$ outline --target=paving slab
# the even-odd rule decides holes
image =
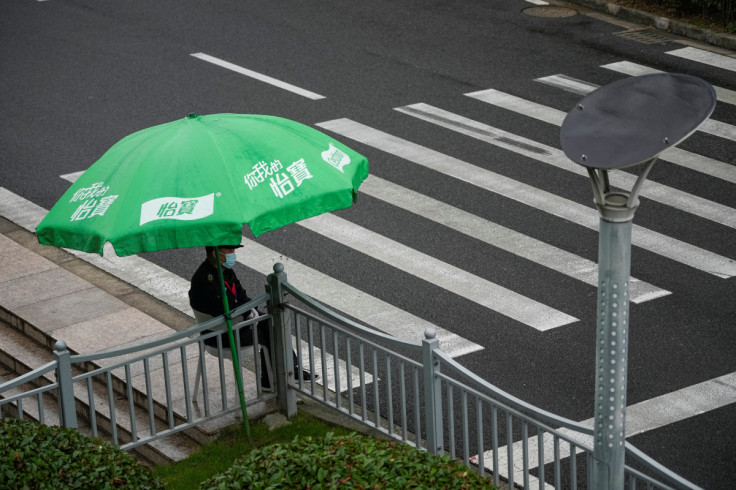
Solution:
[[[8,238],[0,234],[0,248],[3,252],[0,255],[0,283],[58,267],[56,264],[34,253],[30,253],[27,249]]]
[[[109,312],[100,316],[94,316],[89,319],[59,328],[54,330],[54,337],[65,340],[69,348],[80,354],[88,354],[112,349],[136,340],[140,340],[155,335],[168,333],[172,335],[175,331],[140,311],[126,305],[120,301],[107,295],[107,299],[112,298]],[[89,296],[97,296],[95,293]]]
[[[60,267],[49,269],[15,278],[4,282],[0,282],[0,304],[6,308],[13,310],[35,303],[62,296],[71,292],[79,292],[93,287],[90,283]],[[64,287],[58,287],[62,283]]]
[[[37,302],[15,309],[14,312],[47,333],[82,322],[95,319],[130,308],[130,307],[120,300],[97,288],[90,288],[81,291],[69,292],[60,296]],[[43,283],[38,283],[38,287],[42,287]]]

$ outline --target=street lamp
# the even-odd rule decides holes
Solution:
[[[594,201],[600,215],[597,313],[595,406],[594,411],[594,466],[592,470],[592,487],[601,490],[623,489],[624,484],[624,455],[628,332],[630,327],[628,290],[630,276],[632,220],[639,203],[638,197],[645,179],[656,159],[662,152],[686,139],[707,119],[715,108],[716,96],[712,85],[698,78],[681,74],[659,73],[620,80],[600,88],[586,96],[567,114],[560,131],[561,146],[568,158],[587,169],[593,187]],[[640,174],[631,190],[612,189],[609,184],[608,171],[641,164]]]

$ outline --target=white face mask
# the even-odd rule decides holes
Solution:
[[[235,253],[232,253],[228,254],[221,254],[225,256],[225,261],[222,265],[227,268],[230,269],[235,265],[236,261],[236,255]]]

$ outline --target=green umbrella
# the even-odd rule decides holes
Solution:
[[[105,243],[110,242],[118,256],[169,249],[242,242],[242,226],[247,225],[255,236],[291,223],[327,212],[351,206],[356,200],[358,187],[368,175],[368,161],[364,157],[320,131],[287,119],[264,115],[220,114],[201,116],[191,114],[186,118],[142,130],[125,137],[113,146],[78,179],[52,208],[37,228],[38,241],[43,244],[102,254]],[[223,284],[223,297],[244,421],[248,425],[238,360]]]

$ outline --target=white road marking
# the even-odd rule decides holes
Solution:
[[[465,94],[465,95],[490,104],[558,126],[561,126],[567,114],[565,112],[492,89]],[[660,158],[670,162],[736,184],[736,166],[674,147],[662,153]],[[698,130],[731,140],[736,142],[736,127],[725,123],[708,119]]]
[[[623,61],[602,65],[601,67],[620,73],[632,76],[636,76],[659,73],[665,73],[664,71],[627,61]]]
[[[259,272],[266,275],[273,272],[273,265],[278,262],[283,263],[289,282],[314,299],[335,309],[343,312],[366,324],[398,338],[414,342],[423,339],[425,330],[432,327],[436,330],[442,350],[455,357],[481,350],[483,347],[387,303],[369,295],[329,276],[282,255],[244,237],[242,241],[243,248],[236,250],[238,261]]]
[[[324,214],[299,222],[300,225],[385,263],[406,271],[413,275],[540,331],[545,331],[578,321],[577,319],[520,294],[425,254],[331,214]]]
[[[535,79],[535,81],[547,84],[579,95],[585,95],[590,92],[590,83],[561,74],[559,74]]]
[[[598,287],[598,272],[596,263],[495,223],[408,189],[371,175],[362,184],[359,191],[436,222],[467,235],[595,287]],[[631,277],[630,286],[630,300],[635,303],[640,303],[671,294],[670,292]]]
[[[207,62],[217,65],[235,72],[255,79],[294,93],[301,96],[314,100],[324,99],[326,97],[265,75],[217,58],[203,53],[193,53],[192,56]]]
[[[594,230],[598,230],[599,220],[597,212],[591,207],[584,206],[556,195],[498,174],[491,172],[457,159],[348,119],[337,119],[316,124],[317,126],[423,166],[457,179]],[[633,244],[668,258],[722,278],[728,278],[736,275],[736,261],[719,255],[636,225],[634,225],[632,238]]]
[[[732,373],[694,385],[626,407],[626,434],[627,438],[718,409],[736,402],[736,373]],[[512,445],[514,476],[514,481],[523,482],[523,447],[521,442],[517,442]],[[558,432],[584,446],[589,448],[593,448],[593,438],[565,428],[557,428]],[[540,465],[538,457],[538,437],[533,437],[528,440],[528,465],[530,470],[536,468]],[[543,438],[544,458],[542,465],[554,462],[554,437],[546,433]],[[499,447],[498,453],[500,476],[508,477],[508,468],[507,447]],[[560,460],[570,456],[570,446],[563,443],[560,446]],[[493,462],[493,451],[488,451],[484,453],[484,462]],[[594,418],[579,422],[592,427],[594,423]],[[477,455],[470,459],[477,462]],[[577,453],[583,453],[578,448]],[[492,469],[486,464],[488,470]]]
[[[708,118],[698,129],[699,131],[721,137],[732,141],[736,141],[736,127],[730,124]],[[577,79],[576,92],[582,95],[586,95],[600,87],[598,85],[578,80]],[[549,77],[549,81],[556,80],[554,77],[563,77],[563,75],[557,75]],[[476,94],[483,96],[482,91],[471,94],[465,94],[472,97]],[[694,154],[680,150],[681,152],[690,154],[692,160]],[[713,160],[719,164],[726,165],[727,164]],[[705,157],[700,157],[710,161]],[[666,151],[663,155],[667,155]],[[674,163],[678,162],[670,160]],[[564,89],[566,87],[559,87]]]
[[[683,48],[667,52],[666,54],[694,61],[730,71],[736,71],[736,58],[731,57],[700,49],[692,47]]]
[[[566,171],[588,178],[586,169],[570,161],[561,150],[537,142],[432,106],[422,103],[397,108],[398,111],[514,152]],[[736,229],[736,209],[705,199],[647,179],[643,185],[639,195],[694,215]],[[631,190],[636,180],[636,176],[625,172],[609,172],[611,186]]]
[[[662,71],[627,61],[618,62],[602,65],[602,67],[616,72],[633,76],[656,73],[663,73]],[[717,96],[719,102],[727,103],[732,105],[736,105],[736,92],[719,86],[714,86]]]

